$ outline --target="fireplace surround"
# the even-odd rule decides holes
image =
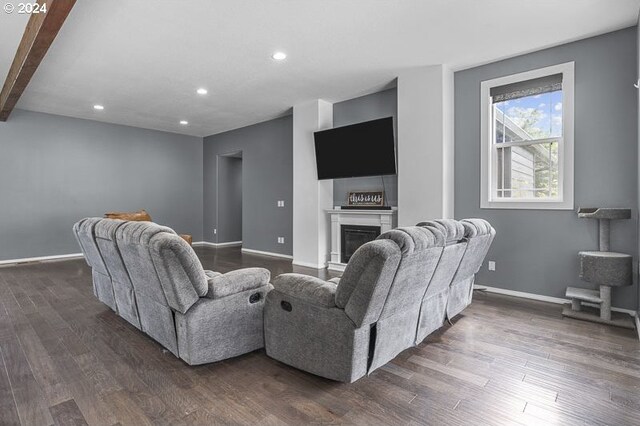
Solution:
[[[344,271],[348,257],[362,244],[370,239],[374,239],[379,235],[393,228],[397,227],[397,208],[394,207],[390,210],[355,210],[336,208],[327,210],[331,223],[331,246],[330,259],[328,263],[328,269],[335,271]],[[354,244],[348,244],[343,243],[343,229],[349,229],[356,228],[362,231],[369,231],[370,235],[366,236],[362,234],[353,233]],[[343,258],[343,252],[346,247],[345,255]],[[370,232],[375,229],[375,234]]]

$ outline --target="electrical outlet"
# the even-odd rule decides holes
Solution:
[[[213,232],[214,235],[218,234],[217,233],[217,229],[214,229]]]
[[[278,202],[277,200],[277,207],[283,207],[285,206],[285,202],[283,200],[279,200]]]
[[[489,261],[488,264],[488,270],[491,271],[495,271],[496,269],[496,262],[494,261]]]
[[[277,241],[280,244],[284,244],[285,240],[284,242],[284,237],[279,237],[278,236]]]

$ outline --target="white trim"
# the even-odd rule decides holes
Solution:
[[[251,254],[261,255],[289,259],[293,259],[293,255],[279,254],[281,253],[270,252],[251,249],[243,248],[242,247],[241,252]]]
[[[202,242],[195,242],[191,245],[196,246],[207,246],[217,248],[236,246],[240,246],[242,245],[242,241],[227,242],[219,243],[215,243],[204,241],[200,241]]]
[[[4,260],[0,260],[0,265],[9,265],[21,263],[42,262],[49,261],[53,261],[66,260],[84,257],[82,253],[74,253],[72,254],[58,255],[27,258],[15,259]]]
[[[574,76],[575,62],[565,63],[480,82],[481,84],[481,115],[481,188],[480,209],[534,209],[557,210],[574,210]],[[559,175],[558,179],[560,183],[559,196],[560,201],[545,201],[534,199],[513,201],[509,200],[494,200],[492,194],[492,182],[490,176],[492,172],[491,162],[493,158],[491,154],[493,148],[492,143],[492,128],[489,115],[491,110],[490,88],[551,75],[563,73],[563,131],[562,140],[558,154]]]
[[[346,268],[346,264],[342,263],[338,263],[330,261],[329,263],[328,261],[328,270],[332,271],[343,272]]]
[[[639,341],[640,339],[640,309],[639,311],[637,311],[635,316],[636,332],[637,330]]]
[[[320,264],[316,264],[308,262],[296,261],[294,260],[292,263],[293,265],[315,269],[324,269],[328,266],[326,264],[322,265]]]
[[[488,292],[493,293],[506,295],[521,298],[542,301],[557,304],[565,304],[570,303],[569,299],[555,297],[542,295],[499,288],[480,285],[474,285],[474,289],[484,289]],[[612,311],[624,313],[632,316],[636,316],[636,311],[628,309],[612,307]],[[583,305],[590,306],[597,306],[596,304],[583,303]]]

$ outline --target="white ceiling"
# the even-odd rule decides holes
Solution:
[[[637,21],[640,0],[234,0],[111,0],[107,1],[78,1],[19,103],[18,108],[200,136],[204,136],[270,119],[287,113],[294,104],[319,97],[334,102],[377,91],[392,84],[396,75],[404,68],[443,63],[459,69],[635,25]],[[0,14],[0,76],[6,75],[26,23],[26,16]],[[274,62],[269,56],[278,49],[289,54],[284,62]],[[197,87],[206,87],[210,93],[203,97],[195,94]],[[93,111],[93,104],[104,104],[105,111]],[[190,121],[188,127],[178,124],[183,119]]]

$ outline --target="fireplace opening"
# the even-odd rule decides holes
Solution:
[[[381,228],[377,226],[347,225],[341,225],[341,262],[346,264],[358,248],[367,242],[375,240],[380,234]]]

